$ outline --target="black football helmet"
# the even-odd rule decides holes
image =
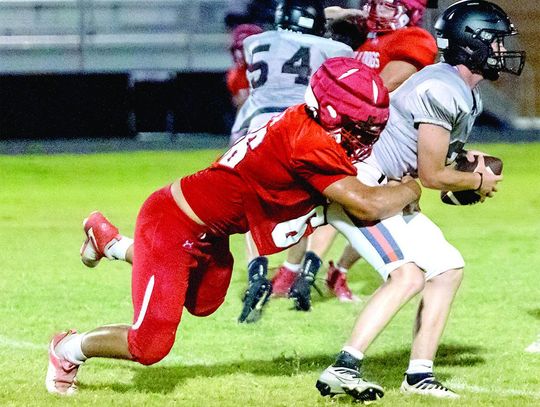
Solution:
[[[488,1],[480,0],[463,0],[449,6],[437,20],[434,27],[437,35],[437,44],[442,53],[443,60],[452,65],[462,64],[468,67],[472,72],[481,74],[485,78],[491,80],[497,80],[500,72],[507,72],[517,75],[521,74],[525,61],[525,51],[506,50],[505,38],[518,34],[505,11],[497,5]]]
[[[280,0],[277,6],[275,14],[275,27],[319,36],[323,36],[325,29],[325,23],[326,21],[322,1],[318,0]]]

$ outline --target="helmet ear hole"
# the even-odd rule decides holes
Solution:
[[[484,44],[479,46],[478,47],[478,48],[472,52],[470,57],[471,63],[471,65],[478,69],[482,69],[482,68],[486,63],[487,60],[490,55],[490,46]]]

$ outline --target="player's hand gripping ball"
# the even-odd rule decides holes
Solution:
[[[463,191],[441,191],[441,201],[450,205],[470,205],[478,203],[482,197],[474,190],[465,190]],[[455,169],[459,171],[468,172],[473,172],[478,164],[478,156],[474,156],[474,161],[470,162],[467,159],[465,155],[459,155],[455,162]],[[503,165],[502,160],[496,157],[484,155],[485,166],[496,175],[500,175],[502,173]]]

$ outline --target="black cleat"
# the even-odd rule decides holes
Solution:
[[[243,307],[240,315],[238,319],[238,323],[252,323],[256,322],[261,318],[263,307],[268,301],[272,292],[272,283],[266,278],[268,261],[266,257],[257,257],[249,263],[248,268],[249,276],[248,287],[244,295],[243,302]]]
[[[315,253],[307,251],[306,253],[304,262],[302,267],[302,271],[299,273],[291,287],[288,296],[294,301],[295,309],[301,311],[309,311],[311,308],[311,287],[314,286],[315,277],[322,264],[321,260]]]
[[[293,299],[294,303],[295,309],[299,311],[310,311],[311,307],[311,286],[313,283],[313,281],[309,281],[307,277],[300,273],[295,280],[289,292],[289,298]]]

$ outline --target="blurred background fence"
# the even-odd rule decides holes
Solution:
[[[1,0],[0,5],[0,70],[5,73],[80,72],[124,72],[132,70],[221,71],[231,63],[227,48],[228,39],[225,34],[224,17],[228,2],[224,0]]]
[[[224,79],[225,70],[231,65],[226,16],[246,2],[240,0],[1,0],[0,8],[0,140],[18,139],[134,137],[141,133],[204,133],[227,134],[234,117]],[[535,73],[540,60],[535,43],[539,34],[540,6],[537,1],[526,2],[507,0],[496,0],[512,17],[521,33],[522,43],[528,51],[528,64],[521,78],[505,77],[495,86],[485,85],[487,113],[484,118],[485,124],[509,127],[535,128],[540,109],[537,89],[540,79]],[[429,30],[438,12],[434,10],[428,13],[425,24]],[[326,2],[330,4],[357,6],[358,0]],[[262,10],[273,1],[251,2]],[[439,0],[439,11],[452,2]]]

